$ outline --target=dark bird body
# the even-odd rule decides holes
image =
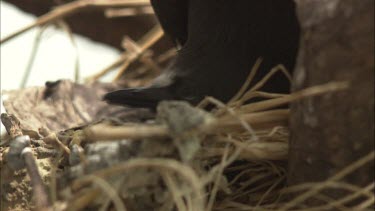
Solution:
[[[224,102],[229,100],[239,90],[257,59],[262,56],[263,61],[254,82],[258,81],[274,67],[279,64],[285,65],[287,69],[293,70],[299,42],[299,27],[295,12],[295,5],[293,0],[151,0],[152,4],[164,30],[169,35],[182,46],[172,64],[154,82],[150,87],[135,89],[126,89],[113,92],[106,95],[104,99],[111,103],[140,107],[147,107],[154,108],[160,100],[187,100],[195,105],[206,96],[212,96]],[[289,91],[289,85],[283,76],[277,75],[265,86],[265,91],[280,92],[284,93]]]

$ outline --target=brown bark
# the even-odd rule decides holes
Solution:
[[[321,181],[325,180],[360,158],[374,150],[374,0],[295,0],[298,4],[298,14],[302,30],[300,51],[294,77],[294,92],[308,87],[333,81],[349,81],[351,86],[347,90],[316,97],[307,98],[292,104],[291,127],[292,134],[290,143],[289,172],[289,183],[293,185],[308,182]],[[374,179],[373,161],[347,177],[343,181],[362,186],[371,183]],[[340,195],[340,192],[329,191],[329,195],[334,198]]]

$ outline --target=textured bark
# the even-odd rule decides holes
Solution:
[[[292,104],[291,128],[292,134],[290,146],[289,181],[291,185],[308,182],[321,181],[325,180],[350,164],[374,150],[374,0],[295,0],[298,4],[298,14],[302,30],[301,45],[294,77],[294,91],[300,90],[304,88],[333,81],[349,81],[351,86],[347,90],[302,100]],[[362,186],[370,183],[374,178],[373,162],[346,177],[343,181]],[[329,191],[329,195],[334,198],[340,196],[340,192]]]

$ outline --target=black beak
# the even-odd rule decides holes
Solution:
[[[173,99],[172,96],[167,87],[152,87],[148,88],[132,88],[114,91],[106,94],[102,99],[111,104],[123,105],[127,106],[134,107],[148,108],[155,109],[158,103],[163,100],[169,100]]]

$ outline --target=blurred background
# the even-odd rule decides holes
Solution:
[[[148,32],[152,31],[158,24],[151,7],[147,2],[144,6],[136,7],[97,8],[86,10],[78,10],[72,15],[65,17],[62,22],[56,21],[43,27],[35,27],[1,44],[1,113],[5,112],[3,105],[4,91],[33,86],[44,86],[46,81],[55,81],[61,79],[75,80],[75,72],[79,72],[78,82],[83,83],[90,77],[102,71],[115,63],[126,53],[133,53],[140,49],[126,49],[129,44],[137,44],[137,41],[145,41]],[[160,73],[161,69],[168,63],[169,56],[165,57],[165,53],[173,49],[174,45],[169,39],[161,35],[153,44],[137,54],[137,58],[142,54],[149,58],[146,62],[150,68],[145,67],[137,60],[123,60],[106,73],[95,79],[104,82],[113,82],[118,69],[126,69],[129,75],[125,77],[128,81],[121,80],[123,86],[140,86],[145,84],[144,76],[151,72],[149,79]],[[13,33],[37,21],[37,17],[47,14],[57,7],[72,2],[63,0],[35,0],[31,1],[17,0],[0,1],[1,11],[1,36],[2,40]],[[161,56],[161,62],[152,61]],[[3,126],[0,132],[5,132]],[[123,43],[126,37],[127,42]]]
[[[31,69],[32,73],[27,81],[26,86],[43,86],[46,81],[62,79],[73,79],[75,66],[75,50],[67,37],[66,33],[61,30],[51,27],[46,30],[42,36],[43,41],[40,44],[34,64]],[[32,29],[11,41],[1,45],[1,60],[0,65],[1,77],[1,91],[21,88],[22,77],[24,76],[35,38],[39,29]],[[80,61],[79,63],[82,76],[84,77],[93,73],[93,71],[98,71],[117,58],[120,53],[119,50],[107,44],[96,42],[80,35],[74,34],[79,53]],[[1,38],[35,21],[37,16],[26,13],[10,3],[0,1],[1,17]],[[3,105],[3,97],[1,97],[1,114],[5,111]],[[6,130],[1,123],[1,134]],[[107,80],[112,76],[108,75]]]
[[[43,86],[45,81],[63,79],[74,79],[75,60],[76,52],[65,32],[55,27],[48,27],[41,36],[41,40],[35,60],[31,69],[31,73],[27,81],[26,86]],[[33,29],[8,42],[1,45],[1,89],[4,90],[20,88],[23,75],[25,72],[35,39],[39,29]],[[119,50],[107,44],[94,41],[86,37],[80,35],[74,34],[74,38],[76,42],[79,55],[79,64],[81,76],[86,77],[103,68],[107,65],[115,60],[120,54]],[[7,2],[1,1],[1,36],[2,38],[19,29],[35,21],[37,17],[32,14],[26,13],[15,6]],[[112,76],[108,75],[103,80],[107,80]]]

